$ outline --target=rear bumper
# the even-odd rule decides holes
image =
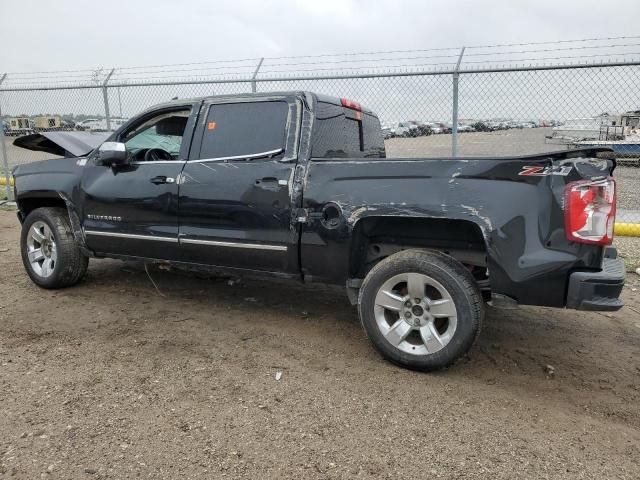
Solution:
[[[625,269],[624,262],[617,257],[617,251],[613,248],[609,248],[606,253],[601,270],[596,272],[575,272],[570,275],[566,303],[566,307],[571,309],[597,311],[617,311],[625,304],[618,298],[624,285],[625,277]]]

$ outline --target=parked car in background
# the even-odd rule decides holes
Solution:
[[[442,128],[438,125],[440,124],[431,122],[429,123],[428,124],[432,134],[438,134],[442,133]]]
[[[109,126],[106,119],[87,119],[77,123],[76,126],[76,130],[97,132],[114,131],[118,129],[129,120],[125,118],[119,118],[115,117],[110,119]]]
[[[69,120],[64,118],[62,118],[61,123],[61,129],[64,130],[68,131],[71,130],[75,130],[75,122]]]
[[[489,131],[496,131],[503,130],[507,129],[507,124],[506,122],[498,121],[488,121],[487,124]]]
[[[96,126],[100,124],[100,119],[86,119],[79,122],[77,122],[75,126],[76,130],[83,131],[89,131],[93,130]]]
[[[389,124],[385,127],[383,127],[383,131],[386,130],[389,132],[390,138],[404,137],[408,137],[408,131],[409,131],[408,127],[400,126],[400,122],[394,122],[396,123]]]
[[[481,121],[477,121],[472,125],[475,131],[480,132],[488,132],[492,131],[490,124],[487,122]]]
[[[399,122],[398,126],[396,130],[396,135],[406,137],[416,137],[420,135],[420,131],[418,126],[415,122],[411,121],[402,121],[404,122]]]
[[[448,123],[442,122],[438,124],[438,125],[441,131],[441,133],[447,134],[452,133],[452,125]]]
[[[111,127],[110,131],[115,131],[128,122],[130,120],[127,118],[122,118],[116,117],[111,119],[110,124],[111,122]],[[105,122],[105,128],[106,126],[106,120]]]
[[[381,129],[383,134],[383,138],[386,139],[392,138],[396,137],[396,133],[397,123],[392,123],[386,122],[381,125]]]
[[[415,125],[418,127],[418,131],[421,136],[428,136],[434,133],[433,132],[433,131],[430,123],[421,121],[415,121]]]

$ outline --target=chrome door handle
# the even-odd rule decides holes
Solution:
[[[150,179],[151,183],[158,185],[159,184],[170,184],[175,183],[175,179],[171,177],[161,176],[157,176]]]
[[[285,180],[280,180],[274,177],[264,177],[260,179],[256,179],[255,183],[258,184],[264,183],[271,184],[276,184],[280,186],[287,186],[289,181]]]

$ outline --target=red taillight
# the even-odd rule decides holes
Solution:
[[[607,245],[612,243],[616,209],[615,182],[611,176],[605,179],[596,181],[580,181],[569,183],[565,188],[564,200],[565,228],[568,240],[581,243]]]
[[[361,105],[359,103],[349,100],[345,98],[341,98],[341,105],[346,108],[352,109],[358,111],[362,111]]]

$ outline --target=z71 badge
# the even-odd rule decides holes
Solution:
[[[551,175],[568,176],[571,171],[573,167],[571,166],[549,166],[545,167],[543,166],[524,166],[518,174],[520,176],[549,176]]]

